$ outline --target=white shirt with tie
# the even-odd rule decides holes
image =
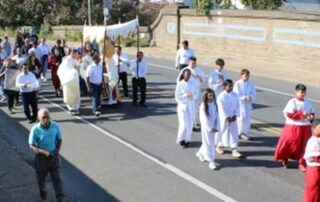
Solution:
[[[112,57],[112,58],[114,62],[116,67],[119,67],[119,73],[126,72],[127,72],[127,67],[130,63],[128,56],[125,54],[121,53],[120,56],[120,58],[118,54],[114,54]]]
[[[147,68],[147,64],[144,60],[140,61],[136,60],[133,60],[131,63],[132,78],[137,78],[135,77],[141,78],[145,78],[147,73],[148,67]]]

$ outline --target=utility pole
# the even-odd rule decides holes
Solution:
[[[92,0],[88,0],[88,23],[90,27],[92,24]]]

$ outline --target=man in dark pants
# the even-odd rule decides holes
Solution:
[[[116,46],[115,49],[115,53],[112,57],[113,60],[115,65],[118,69],[119,77],[119,83],[122,82],[123,89],[123,93],[125,97],[129,97],[128,93],[127,76],[127,67],[129,64],[129,60],[127,55],[122,53],[122,49],[121,46]]]
[[[136,105],[137,105],[137,96],[138,88],[140,89],[141,97],[140,102],[139,102],[141,106],[145,106],[146,94],[146,79],[145,79],[147,72],[147,65],[145,61],[143,59],[143,52],[141,51],[140,50],[137,54],[137,60],[131,64],[132,76],[133,96],[133,104]]]
[[[92,100],[93,112],[98,118],[101,114],[100,110],[101,104],[101,95],[102,91],[103,75],[103,67],[101,63],[100,62],[100,56],[96,53],[93,57],[94,62],[87,67],[86,71],[86,75],[88,86],[89,92],[92,96]]]
[[[20,90],[20,91],[22,98],[24,108],[24,112],[29,121],[29,123],[33,123],[36,121],[37,115],[37,96],[36,91],[38,90],[39,86],[39,85],[38,81],[33,73],[29,72],[29,68],[27,64],[23,64],[22,71],[17,77],[16,81],[16,85]],[[29,105],[32,109],[32,116],[30,113]]]
[[[62,142],[61,132],[59,127],[57,123],[50,120],[50,115],[48,110],[44,108],[39,110],[38,115],[39,123],[33,126],[30,132],[29,137],[29,144],[31,149],[36,153],[35,158],[35,169],[39,188],[41,200],[43,201],[47,201],[46,180],[47,174],[50,173],[56,195],[57,200],[58,202],[62,201],[64,195],[63,192],[62,183],[60,175],[60,161],[59,154]]]

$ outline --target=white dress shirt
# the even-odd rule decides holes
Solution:
[[[42,55],[49,55],[51,51],[50,47],[47,45],[45,44],[41,44],[36,48],[40,50],[38,51],[40,51]]]
[[[137,62],[137,60],[133,60],[131,64],[132,78],[138,77],[139,78],[145,78],[147,73],[147,65],[145,61],[144,60]]]
[[[22,66],[26,61],[27,63],[27,58],[23,56],[20,56],[20,57],[17,55],[16,55],[11,58],[14,60],[15,60],[17,65]]]
[[[19,91],[23,93],[26,92],[31,92],[37,90],[39,87],[39,83],[35,76],[32,72],[28,72],[28,74],[25,74],[22,72],[17,76],[16,81],[16,86],[21,90]]]
[[[42,54],[41,50],[37,47],[35,48],[33,47],[29,49],[28,54],[32,54],[30,53],[34,52],[36,57],[40,62],[41,60]]]
[[[177,68],[180,64],[187,65],[188,65],[189,61],[190,56],[191,57],[195,57],[194,51],[190,48],[186,49],[182,48],[177,51],[176,60],[176,66]]]
[[[116,67],[119,67],[119,73],[126,72],[127,72],[127,67],[130,63],[127,55],[122,53],[121,52],[120,58],[118,54],[114,54],[112,57],[112,58],[114,62]],[[120,60],[120,63],[119,62]],[[120,68],[119,66],[120,65]]]
[[[86,75],[87,79],[89,76],[90,83],[96,84],[99,85],[103,82],[103,80],[102,76],[103,72],[102,72],[103,70],[102,65],[101,63],[97,64],[93,62],[94,63],[92,63],[87,67],[86,71]]]

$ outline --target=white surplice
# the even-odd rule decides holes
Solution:
[[[238,117],[240,114],[239,101],[237,95],[235,94],[237,93],[224,91],[218,96],[217,101],[219,115],[220,131],[216,136],[216,145],[219,146],[224,147],[237,148],[239,140],[238,133],[237,121],[234,121],[230,123],[226,120],[229,117],[233,117],[234,115]]]
[[[305,159],[308,166],[309,166],[316,167],[314,166],[320,167],[320,163],[318,162],[313,161],[313,158],[319,157],[320,155],[320,137],[317,137],[313,135],[308,141],[306,147],[305,151],[304,158]]]
[[[244,82],[243,80],[239,80],[235,83],[234,88],[234,92],[238,95],[240,107],[240,115],[237,120],[238,124],[238,133],[239,135],[243,133],[247,135],[251,127],[251,116],[252,104],[256,99],[256,92],[255,85],[250,81]],[[251,101],[244,100],[246,96],[250,96],[251,97]]]
[[[194,107],[195,112],[195,116],[196,118],[199,111],[199,107],[201,103],[201,87],[203,83],[205,78],[205,74],[203,70],[199,67],[197,66],[193,68],[192,68],[189,66],[184,69],[188,69],[191,71],[191,75],[190,80],[194,86],[197,91],[197,95],[198,95],[195,99],[195,109]],[[179,80],[183,73],[183,71],[180,71],[179,75],[177,79],[177,82],[179,82]],[[198,79],[195,77],[199,76],[202,79]],[[196,122],[196,119],[195,120]],[[195,122],[194,123],[195,125]]]
[[[187,81],[187,82],[183,80],[179,81],[176,87],[175,94],[175,99],[177,102],[177,112],[179,124],[179,126],[177,138],[177,143],[178,143],[183,140],[187,142],[189,142],[191,139],[193,123],[195,119],[195,100],[199,95],[198,96],[198,91],[195,87],[195,85],[191,80]],[[193,94],[193,98],[189,98],[186,93],[191,93]]]
[[[219,130],[218,115],[218,113],[216,105],[213,101],[212,103],[208,103],[208,109],[209,115],[206,114],[205,109],[205,105],[203,102],[200,106],[199,113],[199,115],[201,126],[202,143],[200,148],[197,153],[196,156],[198,156],[202,155],[206,161],[211,162],[213,162],[215,158],[215,133],[211,130],[215,129]]]
[[[69,110],[78,110],[80,106],[80,96],[79,77],[79,73],[77,69],[78,68],[80,67],[80,62],[72,58],[72,56],[67,56],[62,62],[58,69],[57,73],[60,79],[62,87],[63,87],[63,98],[64,102]]]
[[[223,70],[220,71],[220,72],[216,69],[210,74],[208,82],[209,89],[210,88],[215,92],[215,96],[218,97],[220,93],[224,90],[224,88],[223,84],[226,79],[228,79],[228,77],[227,73]]]

